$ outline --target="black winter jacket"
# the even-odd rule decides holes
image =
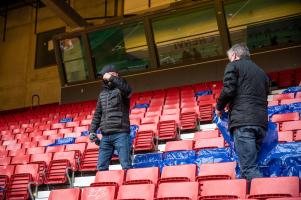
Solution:
[[[223,84],[224,82],[224,86],[216,106],[217,110],[222,111],[228,103],[229,105],[229,130],[232,131],[236,127],[252,125],[259,126],[267,128],[268,117],[267,114],[267,96],[269,92],[269,83],[268,78],[263,70],[260,68],[252,61],[248,58],[242,58],[242,59],[234,61],[228,64],[225,70]]]
[[[90,129],[90,133],[95,133],[99,128],[104,134],[108,134],[124,132],[130,132],[129,109],[130,101],[129,97],[131,92],[131,89],[127,82],[122,78],[120,77],[111,76],[110,80],[109,80],[112,84],[112,86],[104,85],[103,90],[100,92],[96,107],[96,108]]]

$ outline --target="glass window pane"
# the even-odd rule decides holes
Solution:
[[[84,57],[85,53],[83,46],[81,38],[77,37],[74,38],[61,40],[60,43],[61,53],[66,79],[68,83],[86,80],[88,80],[88,71],[87,64],[85,56]]]
[[[76,60],[70,61],[64,63],[64,67],[66,75],[66,79],[68,83],[79,81],[87,80],[88,78],[88,74],[85,61],[83,60],[85,59],[80,59]]]
[[[89,33],[88,35],[91,49],[94,57],[95,58],[96,70],[99,71],[107,64],[114,64],[117,68],[119,72],[133,71],[138,69],[143,69],[147,68],[149,64],[149,60],[147,44],[145,36],[144,27],[143,22],[136,24],[127,25],[123,27],[113,27]]]
[[[196,10],[184,13],[173,14],[156,20],[152,22],[156,46],[157,47],[161,65],[180,63],[190,61],[199,60],[222,55],[222,47],[218,30],[215,14],[213,7],[208,8],[200,8]]]
[[[301,4],[299,0],[255,0],[249,1],[245,0],[225,4],[225,10],[232,44],[243,42],[247,43],[251,51],[262,48],[267,47],[284,44],[299,42],[301,41],[301,22],[300,18],[301,10]]]

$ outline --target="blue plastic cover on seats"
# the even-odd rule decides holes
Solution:
[[[136,108],[148,108],[149,106],[149,104],[137,104],[133,107]]]
[[[201,96],[208,95],[212,94],[212,91],[210,90],[202,90],[204,91],[199,91],[195,93],[195,96],[198,96],[196,97]]]
[[[290,93],[294,93],[301,92],[301,86],[295,86],[297,87],[292,87],[288,88],[281,93],[283,94]]]
[[[301,102],[299,103],[300,102],[296,103],[290,104],[288,106],[290,107],[288,108],[290,112],[297,112],[301,113]]]
[[[75,137],[65,137],[67,138],[62,138],[56,139],[54,143],[47,145],[50,146],[56,146],[70,144],[74,144],[75,142]]]
[[[195,163],[196,153],[194,150],[188,150],[186,151],[179,151],[167,152],[163,153],[163,166],[169,166],[185,164],[193,164]]]
[[[133,168],[138,168],[153,167],[157,167],[162,168],[162,162],[163,158],[162,157],[162,153],[149,153],[147,154],[140,154],[136,155],[133,161]]]
[[[228,162],[234,161],[234,155],[232,155],[231,149],[227,147],[228,148],[223,148],[207,149],[199,150],[196,154],[196,158],[195,162],[198,166],[201,164],[211,163]]]
[[[63,123],[72,122],[73,120],[73,118],[64,118],[62,119],[58,122]]]
[[[81,134],[81,136],[88,136],[89,135],[89,131],[82,131]]]
[[[272,123],[273,122],[268,122],[268,128],[267,133],[264,139],[263,139],[259,155],[259,162],[265,159],[271,150],[277,145],[278,141],[278,135],[277,128],[276,124]],[[228,118],[227,116],[224,112],[223,114],[220,118],[215,115],[213,120],[217,125],[225,140],[229,145],[231,150],[235,152],[234,142],[232,136],[229,131],[228,128]]]
[[[268,107],[268,114],[269,118],[273,116],[275,114],[279,114],[291,112],[289,110],[289,106],[287,105],[275,105],[277,106],[272,106]]]

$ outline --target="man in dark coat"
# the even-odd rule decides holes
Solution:
[[[229,105],[229,129],[234,138],[234,143],[237,154],[238,155],[242,178],[249,180],[253,178],[261,177],[258,167],[257,160],[262,140],[265,136],[268,124],[267,107],[267,96],[269,92],[269,83],[268,78],[263,70],[256,65],[250,58],[250,54],[248,48],[245,44],[235,44],[227,53],[230,62],[226,67],[223,80],[224,86],[216,106],[216,113],[219,117],[226,106]]]
[[[99,144],[99,156],[97,168],[99,171],[108,170],[109,166],[114,150],[117,150],[120,162],[123,169],[127,169],[131,168],[131,157],[130,153],[131,149],[130,142],[130,132],[129,109],[131,88],[123,78],[119,77],[114,65],[106,65],[98,74],[98,76],[102,76],[103,82],[103,90],[100,92],[90,130],[90,140]],[[99,141],[95,133],[99,129],[101,132],[103,138]]]

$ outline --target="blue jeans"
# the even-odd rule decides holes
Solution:
[[[99,156],[98,160],[97,169],[100,171],[108,170],[109,166],[114,150],[117,150],[119,158],[120,164],[121,162],[122,169],[126,170],[132,167],[131,159],[131,155],[130,150],[131,152],[130,139],[130,134],[128,133],[115,133],[117,134],[107,135],[103,135],[103,136],[100,142],[99,152]]]
[[[262,177],[261,173],[259,171],[257,162],[258,160],[258,156],[260,149],[262,141],[265,137],[266,131],[265,129],[259,126],[244,126],[240,127],[234,128],[233,134],[234,138],[234,143],[237,155],[238,155],[239,163],[241,171],[241,177],[246,179],[249,181],[253,178],[257,178]]]

